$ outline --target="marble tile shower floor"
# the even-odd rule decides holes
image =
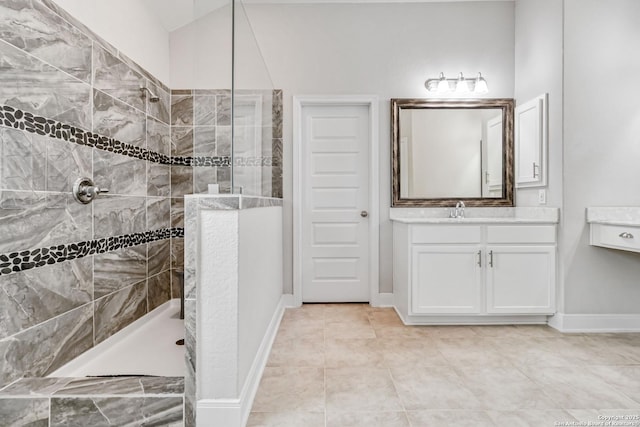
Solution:
[[[404,326],[392,309],[372,308],[364,304],[315,304],[286,310],[260,384],[248,423],[248,427],[325,427],[530,426],[535,427],[556,426],[563,422],[583,423],[574,425],[603,425],[614,417],[628,426],[640,426],[640,334],[562,334],[546,326]]]

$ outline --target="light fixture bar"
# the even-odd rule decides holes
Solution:
[[[479,71],[478,75],[474,78],[464,78],[462,71],[457,78],[446,78],[443,72],[441,72],[438,78],[429,79],[425,82],[425,86],[428,92],[441,93],[468,93],[483,94],[488,92],[488,87],[486,81]]]

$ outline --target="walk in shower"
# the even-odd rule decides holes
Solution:
[[[141,369],[152,365],[153,359],[121,372],[101,368],[103,361],[83,361],[83,355],[107,343],[126,348],[121,333],[164,341],[173,349],[183,335],[170,328],[158,333],[144,329],[163,316],[177,323],[184,264],[184,195],[213,191],[281,197],[281,92],[274,90],[260,57],[246,74],[233,74],[232,30],[248,32],[236,49],[236,59],[260,55],[243,8],[228,3],[213,7],[210,0],[194,1],[194,21],[170,33],[173,54],[171,67],[178,85],[158,79],[125,54],[127,46],[114,46],[52,0],[0,0],[0,208],[0,417],[4,424],[27,420],[35,423],[99,425],[104,415],[120,425],[135,424],[138,416],[170,425],[193,424],[193,413],[185,403],[183,378],[178,372],[187,372],[188,364],[165,372]],[[89,204],[78,203],[71,194],[75,181],[86,176],[107,192],[96,195]],[[77,357],[93,368],[87,373],[56,371]],[[129,348],[134,360],[140,362],[141,354]],[[151,353],[154,360],[167,352],[160,350]]]

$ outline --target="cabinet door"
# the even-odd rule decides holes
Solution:
[[[480,304],[482,287],[482,255],[480,246],[472,245],[458,246],[426,245],[414,245],[412,249],[411,306],[412,314],[444,313],[449,314],[479,313],[481,309]]]
[[[555,310],[555,257],[555,246],[488,246],[486,263],[487,273],[487,313],[540,314],[552,314]]]
[[[517,188],[528,187],[538,187],[546,185],[547,167],[546,163],[547,137],[547,96],[544,94],[530,101],[518,106],[515,110],[515,145],[516,167],[516,184]]]

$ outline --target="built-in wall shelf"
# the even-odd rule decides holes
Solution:
[[[590,223],[590,245],[633,252],[640,252],[640,207],[591,207],[586,210],[587,223]]]

